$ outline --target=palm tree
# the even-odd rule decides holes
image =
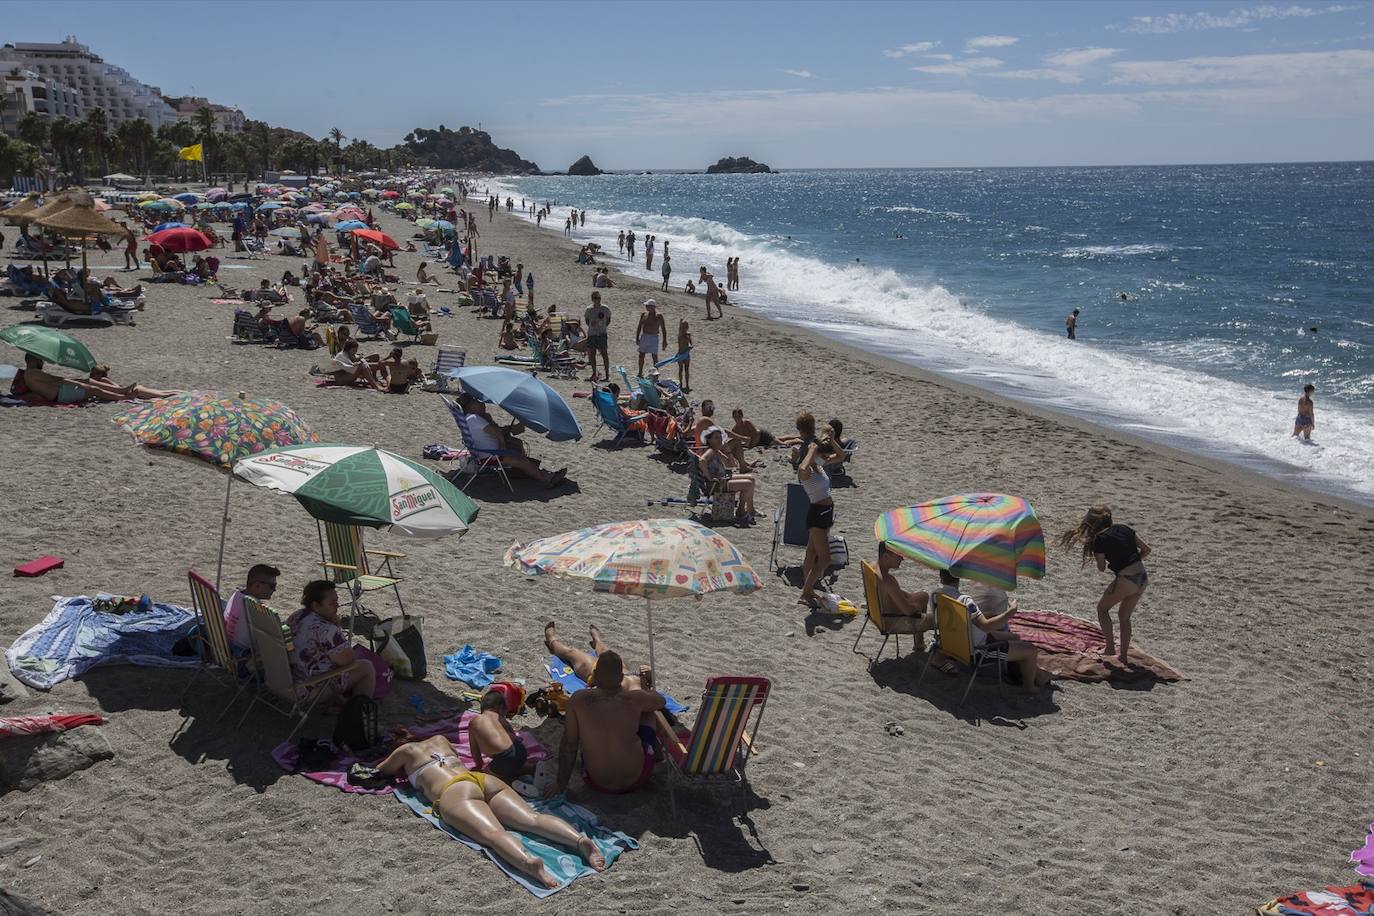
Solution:
[[[260,157],[263,172],[269,171],[271,160],[276,144],[270,128],[265,122],[256,122],[253,131],[253,146],[255,151]]]
[[[32,145],[41,151],[47,149],[49,136],[49,120],[36,112],[27,112],[19,119],[16,130],[18,138]]]
[[[328,137],[334,142],[336,150],[337,151],[341,149],[341,142],[345,137],[339,128],[333,126],[328,133]]]
[[[123,165],[136,174],[144,176],[148,175],[152,150],[157,142],[157,138],[149,122],[141,118],[123,122],[115,131],[116,140],[123,159]]]
[[[62,170],[70,175],[77,173],[82,152],[84,128],[82,124],[65,117],[60,117],[53,120],[49,127],[50,145],[57,158]]]
[[[96,155],[98,164],[102,170],[107,170],[109,154],[111,150],[110,127],[107,113],[103,108],[97,107],[89,110],[82,124],[86,134],[84,147]]]
[[[214,112],[208,107],[200,107],[193,116],[192,122],[199,131],[202,146],[203,164],[206,174],[209,174],[211,149],[214,144],[215,130]]]

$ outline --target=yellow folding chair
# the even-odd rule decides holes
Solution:
[[[970,669],[970,678],[959,703],[962,707],[980,668],[994,664],[997,670],[999,694],[1002,690],[1007,653],[1005,644],[988,641],[981,646],[974,646],[972,635],[972,624],[967,606],[960,600],[943,593],[937,593],[936,610],[937,649],[953,661]],[[918,687],[922,683],[930,665],[928,660],[918,680]]]

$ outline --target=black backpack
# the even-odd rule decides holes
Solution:
[[[357,752],[376,746],[381,740],[378,718],[378,707],[374,701],[364,696],[353,696],[346,703],[340,712],[334,729],[332,741],[336,746]]]

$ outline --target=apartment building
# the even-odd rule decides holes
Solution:
[[[214,103],[203,97],[189,96],[180,97],[164,96],[164,101],[168,103],[176,114],[177,119],[183,121],[191,121],[202,108],[209,108],[213,115],[215,131],[219,133],[238,133],[243,131],[247,116],[239,109]]]
[[[69,36],[60,43],[35,43],[15,42],[0,47],[0,70],[18,68],[34,73],[38,79],[62,84],[76,93],[76,117],[84,117],[89,110],[99,107],[105,110],[112,126],[139,118],[147,120],[155,128],[177,120],[177,114],[163,99],[159,89],[140,82],[124,69],[106,62],[73,37]],[[54,118],[59,114],[48,111]]]
[[[43,78],[33,71],[16,66],[0,69],[0,97],[4,97],[0,109],[0,131],[11,136],[15,135],[18,121],[25,113],[35,112],[46,117],[63,117],[76,118],[80,116],[79,92],[71,87],[57,81]]]

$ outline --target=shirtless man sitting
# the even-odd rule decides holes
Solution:
[[[746,438],[741,434],[731,431],[726,431],[721,427],[724,434],[722,438],[721,451],[732,459],[740,469],[745,470],[762,466],[763,462],[750,462],[745,455],[745,450],[748,446]],[[715,406],[713,400],[703,400],[700,406],[700,415],[693,424],[691,433],[694,445],[700,450],[705,446],[704,437],[708,429],[719,425],[714,418]]]
[[[908,592],[903,589],[895,574],[903,560],[902,555],[880,542],[878,552],[878,565],[879,577],[878,589],[884,633],[913,634],[920,648],[924,648],[924,633],[934,629],[936,617],[932,610],[933,603],[931,595],[923,591]]]
[[[603,647],[587,679],[589,687],[573,694],[567,705],[564,736],[559,748],[557,780],[545,790],[546,797],[553,797],[566,791],[580,749],[582,756],[585,783],[591,788],[607,794],[625,794],[641,788],[652,776],[655,758],[653,726],[647,723],[654,712],[664,708],[664,699],[645,684],[653,675],[647,667],[641,667],[639,678],[626,678],[621,657],[600,643],[599,634],[593,628],[593,645]],[[572,657],[587,656],[559,643],[554,632],[554,623],[546,625],[546,645],[561,658],[565,657],[555,647],[563,648]],[[574,669],[585,668],[581,658]]]

